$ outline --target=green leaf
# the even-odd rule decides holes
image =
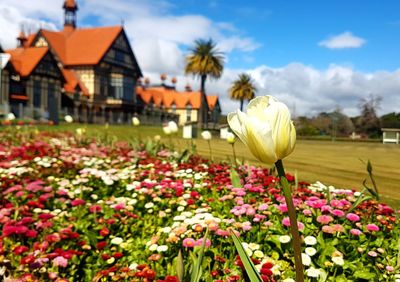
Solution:
[[[246,272],[251,282],[263,281],[259,273],[255,267],[253,263],[247,254],[240,240],[236,234],[231,230],[230,229],[231,237],[232,238],[237,251],[244,266]]]
[[[176,262],[176,268],[178,280],[179,282],[183,282],[184,274],[184,265],[181,250],[179,250],[178,256]]]
[[[242,186],[241,183],[240,178],[236,170],[235,169],[231,169],[230,174],[230,175],[232,186],[236,188],[236,187],[240,187]]]
[[[200,249],[198,257],[193,261],[195,261],[193,269],[191,275],[191,282],[198,282],[202,276],[202,265],[204,253],[205,245],[206,247],[206,242],[208,235],[209,231],[207,227],[207,229],[205,235],[203,239],[202,245]]]
[[[364,279],[368,281],[374,281],[376,274],[368,271],[369,270],[362,269],[364,270],[358,270],[354,272],[354,278],[359,278]]]

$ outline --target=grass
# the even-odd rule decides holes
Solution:
[[[379,191],[384,197],[384,201],[396,206],[400,206],[400,146],[390,144],[355,142],[337,142],[306,140],[299,140],[294,151],[284,162],[287,172],[297,175],[299,179],[311,182],[320,181],[326,185],[332,185],[338,188],[350,188],[359,190],[363,188],[363,180],[367,178],[366,163],[369,159],[373,166],[373,173],[376,179]],[[62,131],[72,131],[79,127],[85,127],[89,136],[105,135],[106,130],[110,136],[115,136],[120,140],[126,140],[137,137],[146,138],[158,135],[166,139],[161,127],[149,127],[141,126],[137,128],[130,126],[110,126],[107,130],[101,125],[85,125],[68,124],[60,126],[39,126],[39,130]],[[213,160],[232,160],[232,147],[226,141],[216,137],[212,140]],[[235,146],[238,159],[254,165],[261,165],[241,142],[237,142]],[[209,158],[209,149],[206,141],[195,138],[194,143],[199,154]],[[191,142],[187,140],[176,137],[171,139],[177,148],[182,149],[189,147]],[[368,180],[366,185],[371,185]]]

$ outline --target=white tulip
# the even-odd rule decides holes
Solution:
[[[163,126],[163,130],[166,135],[170,135],[171,134],[171,130],[169,126],[167,125],[168,126]]]
[[[244,113],[239,110],[237,112],[228,114],[228,122],[231,128],[257,159],[267,164],[271,165],[289,155],[294,150],[296,139],[296,131],[291,118],[290,113],[286,105],[280,102],[275,98],[271,96],[260,96],[250,101],[247,108],[247,113]]]
[[[15,115],[13,113],[9,113],[6,118],[7,120],[11,121],[16,119]]]
[[[201,134],[201,135],[203,139],[208,141],[212,139],[212,135],[211,135],[210,131],[203,131]]]
[[[68,123],[72,123],[73,121],[73,120],[72,116],[68,115],[67,114],[64,118],[64,120]]]
[[[168,122],[168,127],[169,127],[172,134],[175,133],[179,132],[178,131],[178,125],[175,123],[177,122],[171,121]]]
[[[229,132],[228,132],[226,136],[226,139],[229,144],[234,144],[236,141],[236,137],[233,133]]]
[[[133,117],[132,120],[132,124],[135,126],[139,126],[140,125],[140,121],[137,117]]]

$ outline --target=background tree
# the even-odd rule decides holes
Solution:
[[[199,123],[206,124],[207,122],[208,106],[206,97],[205,84],[208,75],[210,78],[217,79],[221,77],[223,71],[224,57],[222,52],[218,51],[216,47],[216,43],[211,39],[207,40],[200,39],[195,41],[194,47],[190,50],[190,54],[186,57],[186,61],[185,74],[192,74],[200,78],[201,82],[201,101],[202,101],[200,110]]]
[[[380,108],[380,104],[382,100],[382,98],[378,96],[370,95],[369,97],[361,100],[359,105],[361,113],[360,117],[357,118],[356,125],[358,130],[363,133],[367,134],[369,137],[374,138],[379,137],[381,132],[380,127],[380,121],[378,117],[376,111]]]
[[[394,113],[389,113],[382,116],[381,116],[380,120],[381,122],[381,126],[384,128],[400,128],[400,113],[398,113],[392,112]]]
[[[251,77],[251,76],[245,73],[241,73],[243,74],[239,74],[238,78],[233,82],[231,87],[230,90],[230,95],[231,99],[238,100],[240,101],[240,109],[242,112],[243,108],[243,105],[245,100],[250,100],[254,98],[255,97],[255,93],[257,90]]]

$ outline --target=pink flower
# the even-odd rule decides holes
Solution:
[[[324,212],[331,212],[332,208],[332,207],[328,205],[324,205],[321,207],[321,211]]]
[[[263,211],[268,209],[268,204],[262,203],[264,204],[261,204],[258,208],[259,211]]]
[[[192,247],[196,246],[196,241],[192,238],[185,238],[182,243],[183,246],[189,248],[194,248]]]
[[[373,224],[369,224],[366,226],[368,231],[372,232],[375,231],[379,231],[380,229],[377,225]]]
[[[386,269],[388,272],[393,272],[394,271],[394,267],[389,265],[388,266],[387,264]]]
[[[344,217],[345,215],[345,213],[341,210],[336,209],[332,211],[331,210],[331,214],[333,214],[335,216],[340,217]]]
[[[251,230],[252,227],[250,222],[247,221],[242,224],[242,228],[244,231],[248,231]]]
[[[304,209],[306,210],[303,210],[303,214],[306,216],[311,216],[312,215],[312,211],[308,209]]]
[[[203,243],[204,239],[203,241],[203,238],[198,239],[195,243],[195,246],[199,246],[201,247]],[[208,247],[212,246],[211,245],[211,241],[212,240],[208,239],[207,238],[205,246]]]
[[[368,255],[372,257],[376,257],[379,255],[374,251],[370,251],[369,250]]]
[[[66,267],[68,264],[68,260],[66,259],[62,256],[58,256],[54,258],[53,261],[52,260],[54,266],[59,267]]]
[[[350,232],[352,235],[357,236],[361,235],[362,233],[362,231],[358,229],[351,229]]]
[[[351,213],[350,213],[346,215],[346,218],[351,221],[354,222],[356,222],[360,220],[360,218],[357,214]]]
[[[82,199],[76,199],[72,201],[71,204],[73,207],[81,205],[84,205],[86,202]]]
[[[290,221],[289,217],[285,217],[284,219],[283,217],[282,223],[284,226],[289,227],[290,225]],[[303,223],[298,221],[297,224],[299,230],[303,230],[305,226],[304,225]]]
[[[328,224],[333,221],[333,218],[329,215],[321,215],[317,217],[317,222],[321,223],[322,224]]]
[[[100,205],[93,205],[89,207],[89,212],[93,213],[97,213],[101,211],[102,209]]]
[[[228,237],[230,235],[229,232],[230,231],[219,229],[215,232],[216,235]]]
[[[279,205],[278,208],[280,211],[284,213],[288,211],[287,205],[282,203],[282,204]]]

